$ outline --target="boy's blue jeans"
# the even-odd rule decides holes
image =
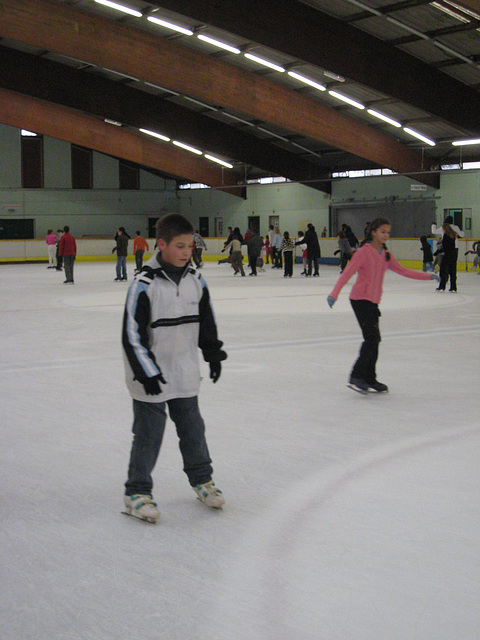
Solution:
[[[150,403],[133,400],[134,421],[132,430],[134,434],[125,493],[127,495],[152,493],[153,483],[151,474],[155,465],[161,447],[167,416],[167,404],[170,417],[176,426],[185,471],[192,486],[205,483],[211,480],[213,470],[205,437],[205,425],[199,410],[197,397],[174,399],[158,403]]]

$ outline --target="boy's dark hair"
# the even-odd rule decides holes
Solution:
[[[68,233],[70,229],[68,225],[65,225],[63,229],[64,232],[67,233]]]
[[[169,213],[158,220],[156,224],[156,240],[162,239],[168,244],[177,236],[187,234],[194,234],[194,228],[188,219],[182,215],[177,213]]]
[[[140,236],[140,232],[138,229],[136,232],[136,235]]]

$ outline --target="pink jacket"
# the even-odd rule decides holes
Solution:
[[[52,233],[46,236],[46,241],[47,245],[54,245],[57,243],[58,239],[56,235]]]
[[[384,276],[387,269],[406,277],[419,280],[431,280],[431,274],[408,269],[399,264],[390,251],[390,259],[387,263],[385,250],[378,252],[369,242],[353,253],[352,258],[342,273],[330,295],[337,300],[341,290],[354,274],[358,273],[357,278],[353,286],[349,297],[353,300],[366,300],[378,304],[381,300]]]

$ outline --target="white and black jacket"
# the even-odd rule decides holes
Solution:
[[[167,275],[154,255],[131,283],[127,297],[123,322],[122,339],[127,387],[133,399],[148,402],[162,402],[176,398],[197,396],[200,385],[199,347],[207,363],[224,360],[227,356],[221,349],[223,343],[219,340],[208,288],[202,276],[190,265],[186,268],[178,285]],[[167,384],[160,383],[162,394],[155,396],[146,394],[142,381],[157,376],[161,373]]]

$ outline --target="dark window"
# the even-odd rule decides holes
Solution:
[[[120,189],[128,189],[139,190],[139,167],[120,161],[119,166],[119,183]]]
[[[43,188],[43,136],[37,136],[31,137],[23,136],[21,140],[22,166],[22,188]]]
[[[72,189],[93,189],[93,164],[92,151],[72,144],[71,151],[72,183]]]
[[[0,219],[0,239],[34,239],[34,219],[29,219],[19,218],[17,219]]]

